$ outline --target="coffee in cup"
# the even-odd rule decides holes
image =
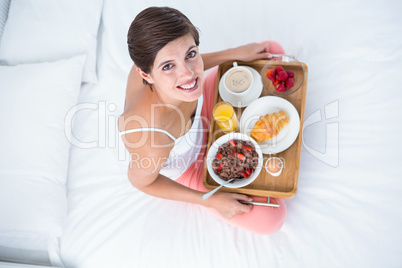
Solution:
[[[235,66],[230,70],[226,76],[225,80],[225,84],[226,88],[234,93],[240,93],[245,91],[251,87],[252,83],[252,76],[250,72],[244,68],[237,66]]]
[[[237,62],[233,62],[233,67],[228,70],[224,75],[224,83],[223,83],[225,91],[234,97],[239,96],[244,96],[247,92],[253,85],[253,75],[250,70],[243,66],[238,66]]]

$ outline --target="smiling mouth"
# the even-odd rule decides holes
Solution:
[[[198,84],[197,81],[198,83],[198,78],[197,78],[192,82],[187,84],[183,84],[179,86],[177,86],[178,88],[182,90],[189,91],[196,89]]]

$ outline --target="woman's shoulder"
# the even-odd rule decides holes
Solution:
[[[132,108],[134,109],[126,110],[119,116],[118,121],[118,128],[120,132],[132,129],[140,128],[149,127],[150,123],[149,121],[149,117],[147,113],[145,113],[140,109]]]
[[[149,130],[154,128],[161,129],[165,129],[165,125],[161,122],[167,121],[163,117],[166,116],[157,109],[152,110],[152,104],[150,93],[145,91],[139,94],[135,94],[126,96],[126,99],[131,101],[126,104],[125,110],[118,119],[118,128],[122,136],[122,139],[128,149],[139,148],[148,148],[145,150],[151,149],[151,147],[160,148],[167,148],[170,150],[174,144],[174,140],[165,133]],[[159,153],[162,152],[162,154],[167,153],[162,150],[155,150]],[[161,146],[166,145],[168,146]]]
[[[118,118],[118,128],[121,134],[121,139],[130,153],[138,153],[142,155],[164,156],[168,155],[174,144],[174,140],[164,133],[149,130],[155,128],[155,124],[152,120],[152,115],[144,108],[139,107],[124,111],[125,112]]]
[[[135,64],[130,71],[127,82],[127,85],[125,97],[124,111],[123,112],[118,119],[118,125],[119,131],[123,131],[131,128],[138,127],[138,120],[129,120],[132,118],[141,118],[147,121],[147,113],[144,108],[148,99],[147,93],[148,89],[147,86],[142,83],[142,80],[138,73],[135,69]]]
[[[128,87],[126,92],[124,110],[118,119],[118,125],[119,131],[123,131],[129,129],[141,127],[145,124],[150,124],[150,119],[149,107],[151,106],[150,99],[148,92],[146,92],[150,89],[145,88],[144,84],[142,88],[136,88]]]

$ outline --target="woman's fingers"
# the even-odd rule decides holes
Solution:
[[[261,59],[271,59],[272,57],[271,53],[269,53],[270,49],[270,42],[268,41],[262,41],[264,42],[249,44],[250,48],[253,47],[255,47],[251,50],[253,51],[250,56],[252,57],[252,60]]]
[[[243,201],[247,202],[248,201],[252,201],[252,197],[251,199],[249,196],[242,194],[234,194],[234,198],[239,201]],[[252,205],[250,204],[243,204],[239,202],[239,208],[240,208],[242,212],[250,212],[252,208]]]
[[[269,53],[270,49],[270,42],[268,41],[263,41],[259,43],[257,43],[258,47],[258,57],[262,59],[271,59],[273,54]]]
[[[242,194],[235,193],[234,192],[233,197],[236,199],[240,201],[252,201],[252,197],[251,199],[249,196]]]
[[[253,201],[249,196],[243,194],[233,193],[222,192],[218,192],[208,200],[213,203],[212,207],[214,207],[224,218],[229,219],[244,213],[250,212],[253,206],[250,204],[243,204],[238,201]]]
[[[260,47],[261,48],[260,51],[262,52],[266,52],[270,51],[270,42],[268,41],[264,41],[257,43]]]
[[[252,207],[252,205],[250,204],[241,204],[240,202],[241,208],[242,213],[246,213],[251,211]]]
[[[270,59],[272,58],[272,54],[268,52],[261,52],[263,53],[259,53],[258,56],[262,59]]]

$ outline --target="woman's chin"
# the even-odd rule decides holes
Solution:
[[[195,101],[200,98],[200,97],[202,94],[202,90],[197,90],[190,93],[182,94],[181,95],[181,100],[187,102],[191,102]]]

